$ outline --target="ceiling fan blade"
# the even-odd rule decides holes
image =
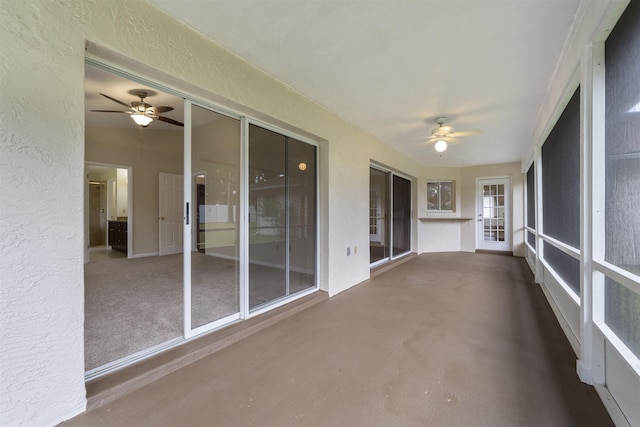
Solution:
[[[156,107],[152,107],[148,108],[148,112],[149,111],[153,114],[159,114],[168,112],[174,110],[174,108],[170,106],[158,106]]]
[[[472,130],[468,131],[454,132],[455,137],[460,137],[473,136],[480,135],[482,131],[478,130]]]
[[[449,134],[445,136],[443,135],[433,135],[428,138],[429,143],[430,142],[433,141],[443,140],[447,142],[453,142],[451,141],[455,140],[455,136],[451,134]]]
[[[129,112],[117,110],[90,110],[90,111],[94,112],[98,112],[115,113],[122,113],[129,114]]]
[[[131,105],[125,103],[121,101],[109,96],[102,93],[99,94],[106,98],[111,100],[113,100],[112,101],[124,106],[128,108],[131,108]]]
[[[157,118],[160,122],[161,121],[179,126],[184,126],[184,124],[178,121],[162,116],[157,116]]]

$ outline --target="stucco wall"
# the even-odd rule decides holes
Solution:
[[[0,156],[1,263],[0,312],[0,423],[4,425],[42,425],[53,424],[83,410],[85,405],[83,338],[83,92],[84,46],[82,10],[77,5],[67,9],[49,1],[1,1],[0,6],[0,121],[2,152]]]

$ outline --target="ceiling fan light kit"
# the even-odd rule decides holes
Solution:
[[[131,117],[134,121],[137,124],[143,127],[147,127],[153,120],[152,118],[146,115],[142,114],[132,114]]]
[[[110,100],[130,109],[129,111],[113,110],[90,110],[93,112],[97,112],[120,113],[129,114],[130,116],[136,124],[142,127],[147,127],[154,119],[175,125],[183,127],[184,124],[173,119],[156,114],[171,111],[175,108],[168,106],[162,106],[154,107],[144,101],[144,99],[148,96],[148,92],[143,90],[137,90],[130,92],[140,98],[140,101],[134,101],[129,104],[104,94],[100,92],[100,95]]]
[[[443,140],[439,140],[435,143],[434,147],[436,151],[440,153],[444,152],[447,148],[448,144]]]
[[[437,128],[432,130],[431,135],[428,142],[435,141],[434,148],[439,154],[447,150],[449,142],[454,142],[458,137],[474,135],[481,133],[479,131],[453,132],[453,128],[450,126],[443,126],[448,121],[447,117],[437,117],[434,121],[438,124]]]

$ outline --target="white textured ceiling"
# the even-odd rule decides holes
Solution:
[[[543,101],[580,4],[580,0],[405,0],[354,1],[292,0],[275,1],[259,0],[212,1],[194,0],[148,0],[153,4],[370,134],[427,165],[462,166],[519,161],[529,145]],[[442,156],[426,140],[435,127],[434,118],[446,115],[455,131],[479,130],[481,134],[458,139]]]

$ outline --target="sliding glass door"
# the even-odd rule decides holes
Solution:
[[[411,182],[407,179],[393,174],[393,256],[397,256],[409,252],[411,248]]]
[[[87,224],[95,225],[97,237],[90,239],[87,226],[87,263],[85,267],[85,360],[88,379],[95,378],[181,343],[194,336],[265,311],[317,289],[317,146],[279,131],[252,124],[251,120],[189,99],[177,91],[91,61],[86,68],[86,103],[97,110],[86,118],[85,157],[89,165],[85,181],[87,198],[95,196],[86,213]],[[149,111],[155,119],[146,127],[140,127],[124,113],[112,129],[104,126],[100,120],[114,103],[142,90],[156,108]],[[99,216],[103,206],[112,216],[108,220]],[[100,231],[111,230],[113,236],[101,235]]]
[[[253,310],[286,297],[316,286],[316,147],[254,124],[249,124],[248,162],[249,234],[248,260],[249,264],[249,309]]]
[[[374,264],[389,259],[391,251],[389,237],[390,232],[388,224],[389,212],[388,213],[390,192],[389,185],[389,173],[370,166],[370,198],[369,221],[370,243],[370,264]]]
[[[239,200],[241,121],[186,102],[190,114],[190,132],[187,133],[191,142],[190,173],[185,179],[191,186],[184,191],[189,195],[187,202],[192,207],[187,215],[185,239],[190,241],[185,245],[185,272],[185,327],[186,335],[189,336],[239,318],[240,307],[239,216]]]
[[[384,171],[377,167],[370,167],[370,194],[369,223],[370,245],[370,265],[377,265],[400,255],[408,253],[411,249],[411,181],[389,171]]]

